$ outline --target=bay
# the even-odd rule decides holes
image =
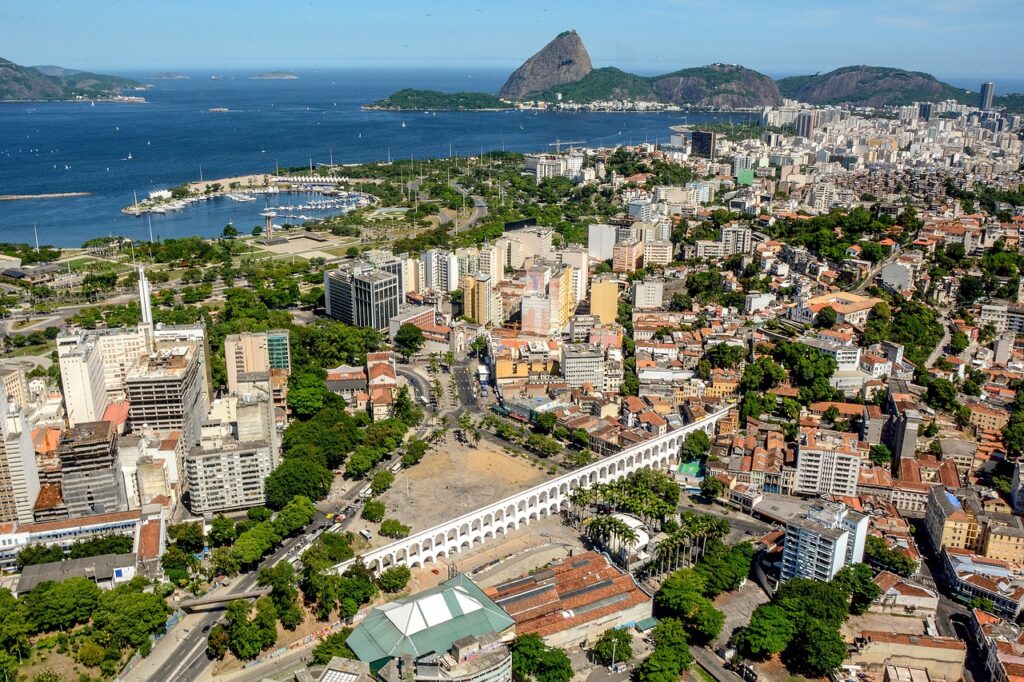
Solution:
[[[93,237],[115,235],[141,240],[149,239],[147,218],[122,214],[121,209],[152,191],[191,182],[251,173],[272,173],[275,168],[323,163],[351,163],[395,159],[477,155],[483,150],[542,151],[557,140],[585,141],[590,146],[666,141],[672,125],[710,121],[747,121],[756,114],[675,113],[445,112],[399,112],[365,111],[360,107],[404,87],[494,92],[508,75],[506,71],[380,69],[296,70],[297,80],[258,80],[252,72],[191,72],[184,80],[152,80],[153,73],[122,73],[154,85],[143,94],[148,103],[0,103],[0,194],[88,192],[84,197],[0,202],[0,241],[34,243],[33,225],[37,225],[40,243],[72,248]],[[219,235],[227,222],[246,232],[260,223],[265,201],[239,203],[224,198],[198,203],[176,213],[151,216],[154,238]]]

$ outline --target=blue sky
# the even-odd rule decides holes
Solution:
[[[563,29],[575,28],[581,34],[597,66],[614,65],[648,74],[719,61],[742,64],[773,75],[816,72],[851,64],[885,65],[928,71],[947,78],[1024,77],[1017,68],[1024,56],[1024,45],[1017,34],[1024,23],[1024,3],[1019,0],[792,0],[636,0],[629,2],[602,0],[517,0],[513,2],[394,0],[250,0],[241,3],[218,0],[4,0],[0,12],[0,56],[24,64],[51,64],[94,69],[239,67],[284,68],[385,65],[514,67]]]

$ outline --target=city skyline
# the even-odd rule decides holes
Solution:
[[[1004,0],[969,3],[952,0],[936,3],[904,2],[897,12],[882,2],[816,6],[794,0],[756,9],[732,1],[709,13],[689,0],[661,0],[630,8],[629,21],[642,30],[622,33],[619,22],[606,19],[621,13],[620,7],[604,0],[580,9],[526,1],[514,9],[463,2],[441,8],[422,7],[409,2],[353,9],[312,1],[301,10],[260,0],[247,4],[245,13],[235,6],[211,6],[190,0],[170,7],[147,2],[129,7],[108,0],[86,6],[50,1],[8,9],[0,34],[6,47],[4,58],[26,65],[50,64],[89,69],[122,69],[230,67],[314,68],[356,66],[479,67],[512,68],[562,30],[577,29],[598,67],[611,65],[650,74],[714,62],[738,63],[774,76],[824,72],[844,65],[864,64],[922,70],[946,78],[996,80],[1017,80],[1011,68],[1024,54],[1012,33],[1024,18],[1024,8]],[[982,34],[986,40],[973,40],[971,51],[951,50],[949,45],[975,39]]]

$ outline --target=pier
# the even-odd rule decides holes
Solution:
[[[52,193],[30,194],[14,194],[0,195],[0,201],[32,200],[41,199],[68,198],[90,196],[92,192],[66,192],[64,193]]]

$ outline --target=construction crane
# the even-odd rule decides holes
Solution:
[[[553,146],[556,147],[556,154],[560,154],[561,145],[585,144],[587,141],[562,141],[556,138],[556,141],[548,145],[549,147]]]

